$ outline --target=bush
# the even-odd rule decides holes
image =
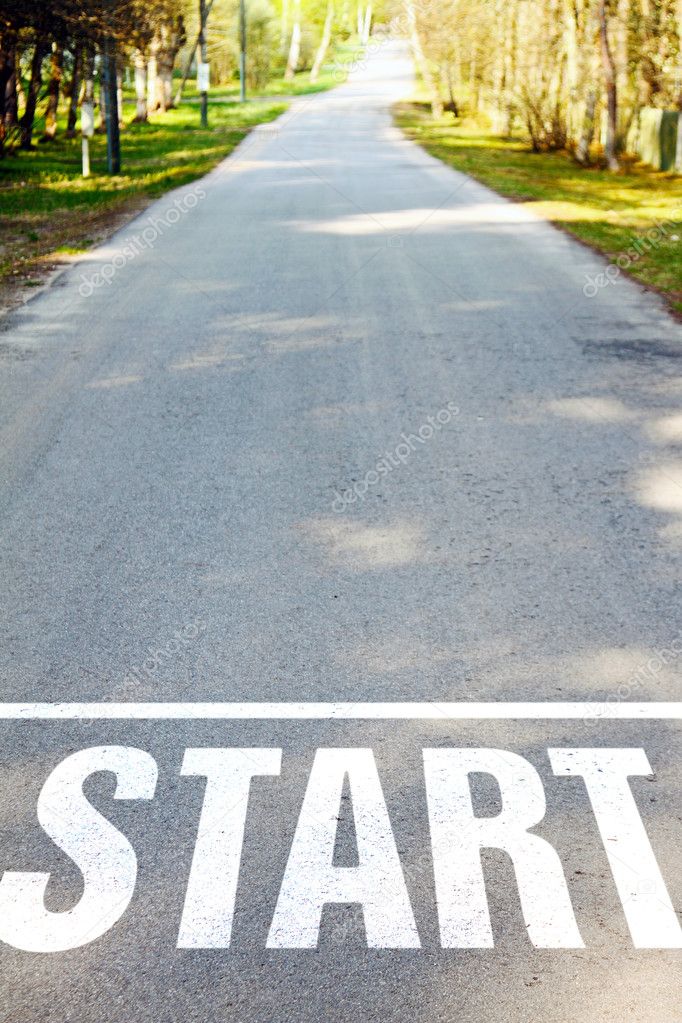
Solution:
[[[566,148],[568,137],[568,131],[565,113],[558,101],[550,102],[545,94],[536,98],[525,92],[521,98],[521,110],[529,133],[532,150],[536,152],[543,152],[561,150]]]

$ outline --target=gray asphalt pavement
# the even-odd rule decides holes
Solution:
[[[583,719],[542,721],[372,720],[0,720],[0,870],[50,873],[42,911],[52,918],[87,896],[88,879],[37,823],[38,795],[53,770],[72,753],[100,746],[134,747],[154,757],[159,777],[150,798],[138,764],[128,797],[109,771],[87,778],[85,794],[136,850],[137,882],[128,907],[100,937],[66,951],[30,952],[14,946],[0,915],[0,1020],[93,1023],[384,1021],[681,1023],[680,949],[636,947],[631,917],[616,888],[608,847],[581,779],[557,777],[548,748],[643,748],[653,773],[632,776],[630,786],[673,906],[682,906],[679,720],[604,721],[601,706],[680,699],[682,496],[682,331],[657,298],[624,279],[590,288],[606,262],[537,218],[429,157],[391,125],[390,104],[410,91],[411,69],[400,44],[386,44],[334,92],[298,99],[280,121],[257,130],[208,178],[166,197],[2,325],[0,345],[0,700],[11,702],[280,702],[577,701],[593,709]],[[548,813],[535,830],[557,850],[584,947],[536,947],[508,855],[498,849],[483,854],[495,947],[442,947],[432,859],[445,862],[429,828],[422,749],[495,748],[517,781],[520,755],[543,779]],[[373,751],[421,947],[366,946],[372,929],[358,904],[325,905],[316,948],[291,947],[313,887],[315,827],[305,835],[287,926],[272,923],[298,819],[319,821],[321,811],[301,806],[317,749],[359,746]],[[230,947],[176,947],[205,794],[200,770],[180,772],[186,748],[281,748],[281,769],[251,783]],[[344,780],[333,864],[353,869],[367,840],[356,806],[373,782]],[[220,905],[226,804],[207,823],[207,857],[217,866],[207,890]],[[497,814],[505,793],[480,771],[470,774],[477,814]],[[81,853],[96,828],[78,830],[57,797],[49,810]],[[658,890],[650,866],[630,863],[635,905]],[[408,934],[405,899],[394,872],[387,915]],[[126,854],[102,837],[93,871],[111,854],[117,888]],[[211,898],[199,908],[194,932],[207,928]],[[553,902],[538,873],[536,899]],[[376,844],[382,821],[367,811]]]

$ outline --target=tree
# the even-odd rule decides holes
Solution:
[[[54,140],[57,129],[57,115],[64,61],[64,47],[53,41],[50,62],[50,75],[47,90],[47,103],[45,117],[45,127],[43,139],[49,141]]]
[[[405,0],[405,19],[420,74],[435,113],[446,95],[452,110],[468,109],[491,120],[494,129],[508,133],[523,126],[533,149],[568,148],[580,163],[588,163],[603,140],[603,158],[612,171],[619,167],[618,155],[643,106],[682,107],[682,0],[442,0],[420,4],[418,0]]]
[[[246,71],[247,81],[250,89],[255,90],[263,88],[270,78],[273,59],[276,48],[276,26],[274,9],[268,0],[253,0],[248,6],[246,22],[246,48],[248,56]],[[235,38],[239,25],[235,24]]]
[[[159,19],[152,43],[157,81],[154,88],[155,104],[149,106],[150,111],[156,109],[166,110],[172,107],[173,103],[172,91],[172,75],[177,56],[186,39],[183,15],[169,11]]]
[[[47,39],[43,36],[39,35],[34,45],[30,71],[30,77],[24,112],[19,122],[20,128],[20,148],[29,150],[32,146],[33,129],[36,109],[42,78],[42,68],[43,62],[47,55],[49,47]]]
[[[607,7],[606,0],[598,0],[598,8],[599,30],[603,70],[606,91],[607,105],[607,126],[606,131],[605,154],[609,169],[614,171],[619,169],[619,163],[616,155],[617,137],[618,104],[617,97],[616,69],[609,39]]]
[[[441,95],[430,65],[422,39],[422,28],[418,22],[416,5],[413,0],[405,0],[408,33],[415,62],[421,76],[430,99],[433,116],[437,118],[441,117],[443,113],[443,104]]]
[[[315,83],[318,79],[323,63],[331,41],[334,16],[334,7],[333,0],[329,0],[321,39],[315,56],[310,74],[310,79],[311,83]]]
[[[292,81],[298,66],[300,56],[301,44],[301,0],[293,0],[293,20],[286,68],[284,77],[286,81]]]

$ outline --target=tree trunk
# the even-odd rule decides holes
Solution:
[[[280,51],[283,56],[286,52],[287,48],[287,43],[289,39],[289,0],[282,0],[282,8],[280,26]]]
[[[26,95],[23,87],[23,83],[20,71],[19,51],[17,46],[15,53],[15,72],[17,110],[22,107],[25,109],[26,103]],[[18,122],[18,115],[17,117],[17,124]]]
[[[143,123],[147,121],[147,62],[144,54],[140,49],[134,51],[134,74],[136,101],[136,112],[134,122]]]
[[[58,108],[63,68],[63,48],[53,43],[50,65],[50,77],[47,90],[48,98],[45,117],[45,125],[43,140],[52,142],[56,136]]]
[[[20,148],[24,150],[31,149],[36,108],[39,93],[42,82],[42,64],[49,50],[48,42],[43,38],[39,38],[35,45],[31,65],[31,75],[26,100],[25,109],[20,121]]]
[[[123,76],[122,72],[118,67],[118,61],[117,63],[116,82],[117,104],[119,127],[120,128],[124,127],[123,116]]]
[[[607,106],[607,130],[605,146],[605,156],[609,170],[614,171],[620,170],[616,154],[617,140],[617,119],[618,115],[616,71],[608,36],[608,22],[606,8],[606,0],[599,0],[598,7],[599,29],[603,71],[606,90]]]
[[[75,138],[78,115],[78,108],[82,66],[82,47],[77,47],[74,54],[74,59],[72,75],[70,86],[69,105],[67,120],[66,138]]]
[[[448,90],[449,104],[449,108],[455,118],[458,116],[458,108],[453,79],[453,72],[451,64],[448,61],[445,71],[445,76]]]
[[[289,0],[282,0],[282,15],[279,22],[279,50],[283,57],[284,56],[289,37]]]
[[[494,109],[492,120],[493,129],[498,135],[503,133],[504,109],[506,90],[505,74],[506,70],[504,46],[497,45],[492,48],[491,57],[491,66],[490,70],[492,91],[492,102]],[[496,1],[494,11],[495,21],[504,24],[505,15],[504,2]],[[502,32],[502,39],[507,38],[507,32]]]
[[[601,56],[597,7],[599,0],[583,0],[572,7],[571,36],[571,51],[568,63],[568,77],[569,95],[575,107],[568,119],[569,137],[574,143],[574,154],[577,161],[586,167],[590,162],[590,150],[595,135],[597,110],[601,94]]]
[[[503,133],[507,138],[512,136],[516,111],[515,106],[516,80],[517,29],[517,7],[515,1],[509,3],[504,62],[504,77],[506,93],[504,107]]]
[[[99,104],[100,124],[96,131],[100,134],[106,134],[107,130],[107,88],[104,79],[104,68],[100,65],[98,96],[99,94]]]
[[[469,90],[470,104],[474,111],[478,111],[479,103],[478,71],[477,66],[477,51],[475,45],[472,45],[470,57],[469,80]]]
[[[595,127],[595,115],[597,99],[597,94],[596,90],[593,86],[588,92],[586,98],[581,135],[576,148],[575,156],[577,161],[583,165],[589,164],[589,151],[593,139]]]
[[[333,2],[329,1],[328,7],[321,39],[310,74],[310,82],[313,83],[317,81],[328,49],[331,41],[334,12]]]
[[[413,0],[405,0],[410,41],[416,64],[430,99],[433,117],[440,118],[443,114],[443,103],[439,90],[424,53],[417,25],[416,12]]]
[[[83,80],[81,108],[81,128],[82,126],[82,116],[83,106],[88,105],[94,126],[94,98],[95,92],[94,79],[95,57],[94,50],[87,44],[82,51],[82,76]]]
[[[83,93],[82,102],[94,105],[94,54],[91,49],[86,48],[83,53],[82,62],[83,60]]]
[[[631,0],[617,0],[616,23],[617,27],[614,50],[614,59],[617,71],[616,80],[617,84],[618,114],[619,119],[617,141],[617,151],[623,151],[626,147],[627,135],[635,113],[635,105],[629,88],[630,72],[630,49],[629,28],[631,17]]]
[[[169,67],[165,60],[160,63],[158,78],[160,97],[160,109],[164,112],[171,108],[173,103],[172,92],[172,66]]]
[[[6,86],[5,101],[5,122],[8,129],[17,125],[19,118],[19,100],[21,92],[21,85],[19,71],[19,55],[18,48],[15,46],[12,51],[12,72],[9,78]]]
[[[181,15],[174,18],[168,18],[161,23],[158,30],[158,38],[155,50],[157,78],[156,93],[156,104],[164,112],[173,107],[172,84],[173,72],[177,55],[186,40],[183,17]]]
[[[682,0],[677,0],[677,20],[678,38],[680,41],[680,51],[678,59],[680,90],[678,96],[677,105],[679,109],[676,153],[675,168],[678,173],[682,173]]]
[[[367,45],[370,36],[372,13],[372,7],[371,3],[368,3],[365,9],[361,35],[361,41],[363,45]]]
[[[149,114],[153,112],[159,107],[158,84],[158,71],[157,50],[154,42],[147,65],[147,110]]]
[[[293,81],[300,57],[301,39],[301,5],[300,0],[294,0],[293,5],[293,23],[289,50],[286,69],[284,77],[284,81]]]
[[[119,89],[118,72],[118,64],[115,39],[111,36],[106,36],[103,41],[101,74],[102,90],[106,97],[106,114],[107,170],[110,175],[116,175],[120,173],[120,119],[118,105],[118,93]]]
[[[4,151],[6,132],[6,120],[7,90],[10,79],[14,72],[13,60],[11,50],[0,47],[0,158],[4,157]]]
[[[18,124],[17,68],[18,64],[18,54],[15,39],[6,40],[5,46],[0,51],[0,158],[3,154],[8,135]]]

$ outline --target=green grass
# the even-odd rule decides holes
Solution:
[[[17,152],[0,162],[0,298],[17,285],[36,285],[35,274],[66,255],[75,255],[101,240],[128,217],[165,192],[204,175],[235,148],[253,126],[274,119],[286,109],[288,97],[323,91],[343,81],[343,73],[362,52],[362,48],[352,42],[336,45],[317,82],[310,83],[309,72],[298,73],[292,83],[276,77],[257,95],[249,95],[247,104],[238,104],[239,82],[211,89],[209,96],[209,129],[200,129],[196,84],[190,80],[179,108],[151,117],[148,124],[131,124],[135,108],[129,89],[124,92],[123,120],[127,123],[121,134],[122,173],[112,178],[106,174],[106,139],[100,134],[91,139],[91,176],[84,180],[81,174],[81,141],[64,139],[64,110],[55,142],[47,143],[39,141],[44,127],[41,117],[36,120],[34,138],[37,144],[31,152]]]
[[[632,161],[625,163],[623,171],[615,174],[596,168],[583,169],[566,153],[533,154],[523,140],[499,138],[471,122],[454,123],[451,114],[435,121],[424,103],[403,103],[395,107],[395,121],[406,135],[422,145],[429,153],[455,168],[468,174],[505,196],[520,202],[533,202],[533,210],[614,260],[631,248],[647,230],[663,225],[659,238],[648,251],[641,246],[641,256],[630,264],[628,272],[644,283],[663,293],[676,311],[682,312],[682,179],[672,174],[654,171]]]
[[[210,108],[208,130],[199,128],[197,106],[183,102],[179,108],[150,118],[148,125],[127,124],[121,133],[122,173],[113,177],[106,175],[106,140],[98,134],[91,141],[91,176],[85,180],[81,174],[81,140],[66,140],[60,131],[54,143],[37,142],[34,151],[15,153],[0,162],[0,282],[24,281],[43,263],[53,261],[61,254],[80,252],[105,236],[127,215],[138,210],[163,193],[202,176],[233,150],[254,125],[272,120],[287,108],[284,102],[268,100],[246,104],[220,103]],[[38,121],[34,138],[39,141],[43,125]],[[133,113],[124,104],[124,116],[127,121]]]

